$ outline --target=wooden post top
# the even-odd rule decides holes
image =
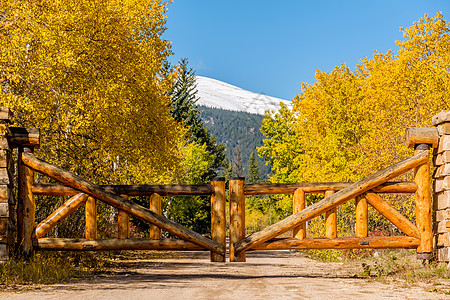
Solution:
[[[413,148],[419,144],[427,144],[434,148],[438,148],[439,138],[438,129],[435,127],[427,127],[423,128],[415,127],[407,128],[405,138],[405,145],[409,148]]]
[[[39,148],[40,144],[40,129],[36,128],[13,127],[9,127],[10,133],[9,138],[10,144],[11,142],[12,147],[28,147]]]
[[[215,177],[211,179],[212,183],[214,181],[225,181],[225,177]]]
[[[230,177],[229,180],[244,180],[245,182],[245,177]]]

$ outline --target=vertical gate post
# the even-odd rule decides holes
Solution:
[[[24,152],[33,153],[34,149],[33,147],[19,147],[18,154],[18,195],[17,218],[17,225],[18,235],[17,240],[19,248],[19,252],[25,257],[29,257],[33,255],[33,246],[32,241],[35,225],[35,201],[32,189],[35,179],[35,174],[33,170],[22,163],[22,155]]]
[[[325,213],[326,231],[326,237],[329,238],[336,238],[337,236],[337,209],[336,207],[329,210]],[[329,190],[325,192],[325,198],[334,194],[334,190]]]
[[[430,260],[433,255],[433,229],[432,210],[430,161],[428,160],[427,162],[419,166],[414,169],[414,180],[417,186],[417,189],[415,194],[416,206],[416,225],[419,231],[421,241],[419,246],[417,249],[417,258],[423,260]],[[415,155],[422,152],[429,153],[431,147],[437,147],[438,143],[438,134],[436,128],[408,128],[406,132],[406,145],[411,148],[414,148]]]
[[[245,262],[246,258],[245,251],[235,253],[235,243],[245,238],[245,200],[244,189],[245,177],[234,177],[230,179],[229,183],[230,203],[230,214],[229,237],[229,244],[230,242],[229,251],[229,256],[230,262]]]
[[[421,241],[420,245],[417,249],[418,259],[427,260],[432,259],[433,249],[432,212],[431,189],[431,183],[430,164],[428,160],[427,163],[421,165],[415,168],[415,176],[414,180],[417,185],[417,190],[415,194],[416,200],[416,224],[421,236]],[[429,152],[430,146],[426,144],[420,144],[415,146],[415,154],[425,151]]]
[[[117,219],[118,227],[118,239],[128,239],[129,237],[130,232],[129,225],[129,219],[130,219],[129,215],[125,212],[119,209],[118,212],[118,221]],[[120,195],[123,197],[127,199],[128,199],[128,195]]]
[[[300,189],[296,189],[293,196],[293,212],[294,214],[306,208],[305,194],[304,190]],[[293,237],[297,238],[302,240],[306,238],[306,223],[307,222],[303,223],[299,226],[294,228],[293,231]]]
[[[85,219],[86,223],[85,228],[85,238],[89,240],[93,240],[97,239],[97,210],[96,199],[90,196],[89,196],[85,204]]]
[[[162,214],[161,200],[161,196],[157,193],[153,193],[150,197],[149,209],[153,212],[154,212],[160,215]],[[161,228],[157,227],[156,225],[150,224],[149,233],[149,238],[157,240],[162,238],[162,233]]]
[[[211,252],[211,262],[226,262],[226,206],[225,183],[225,178],[214,178],[211,182],[215,192],[211,196],[211,238],[215,241],[219,243],[224,246],[225,251],[224,255],[216,254],[218,253]]]
[[[368,206],[366,198],[362,195],[356,197],[355,201],[356,209],[356,237],[367,237],[368,235]]]

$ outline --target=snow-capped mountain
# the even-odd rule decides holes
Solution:
[[[249,113],[263,115],[266,110],[273,111],[278,110],[280,101],[290,106],[290,101],[285,100],[261,94],[248,91],[221,81],[201,76],[196,76],[197,87],[199,100],[197,101],[197,105],[223,109],[227,110],[248,112]]]

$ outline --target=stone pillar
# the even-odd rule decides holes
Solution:
[[[11,111],[6,107],[0,107],[0,261],[8,260],[13,251],[13,247],[15,240],[15,230],[16,216],[14,208],[16,204],[14,197],[13,189],[14,179],[13,181],[14,164],[11,152],[12,149],[8,139],[10,132],[8,126],[12,117]]]
[[[443,262],[450,262],[450,111],[443,111],[432,118],[432,125],[438,127],[439,139],[439,143],[438,148],[434,149],[433,161],[436,168],[433,176],[434,180],[434,186],[433,211],[434,226],[433,230],[434,234],[437,256],[437,260]]]

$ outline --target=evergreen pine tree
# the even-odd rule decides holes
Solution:
[[[197,96],[195,73],[192,68],[188,68],[188,60],[185,58],[179,62],[179,73],[169,94],[172,98],[172,102],[169,106],[170,112],[173,118],[188,129],[186,139],[200,146],[206,145],[206,149],[213,159],[211,166],[208,171],[202,176],[201,181],[207,183],[213,178],[217,176],[218,171],[226,167],[228,163],[224,145],[217,145],[215,136],[210,134],[207,128],[199,117],[200,112],[196,106]],[[210,232],[210,197],[205,197],[196,196],[194,197],[172,197],[170,203],[167,208],[169,218],[199,233],[206,233]],[[168,63],[164,66],[163,73],[167,74],[173,68]]]
[[[240,146],[238,145],[234,148],[233,152],[232,167],[232,172],[233,176],[238,177],[242,177],[243,175],[243,170],[241,156]]]
[[[246,182],[250,184],[252,184],[260,182],[261,178],[259,164],[255,157],[255,155],[253,151],[250,156],[248,167],[248,176]]]
[[[188,67],[188,60],[184,57],[180,62],[180,73],[176,79],[173,87],[170,92],[172,99],[170,106],[170,111],[172,116],[176,121],[181,122],[188,128],[187,138],[193,140],[197,145],[202,145],[206,144],[206,150],[213,156],[214,161],[209,171],[204,176],[203,180],[206,182],[217,176],[219,170],[227,166],[227,161],[226,157],[225,146],[221,144],[217,145],[215,136],[210,134],[208,129],[199,117],[200,112],[196,105],[198,99],[196,86],[195,73],[193,69]],[[166,65],[164,69],[169,70],[170,65]]]

